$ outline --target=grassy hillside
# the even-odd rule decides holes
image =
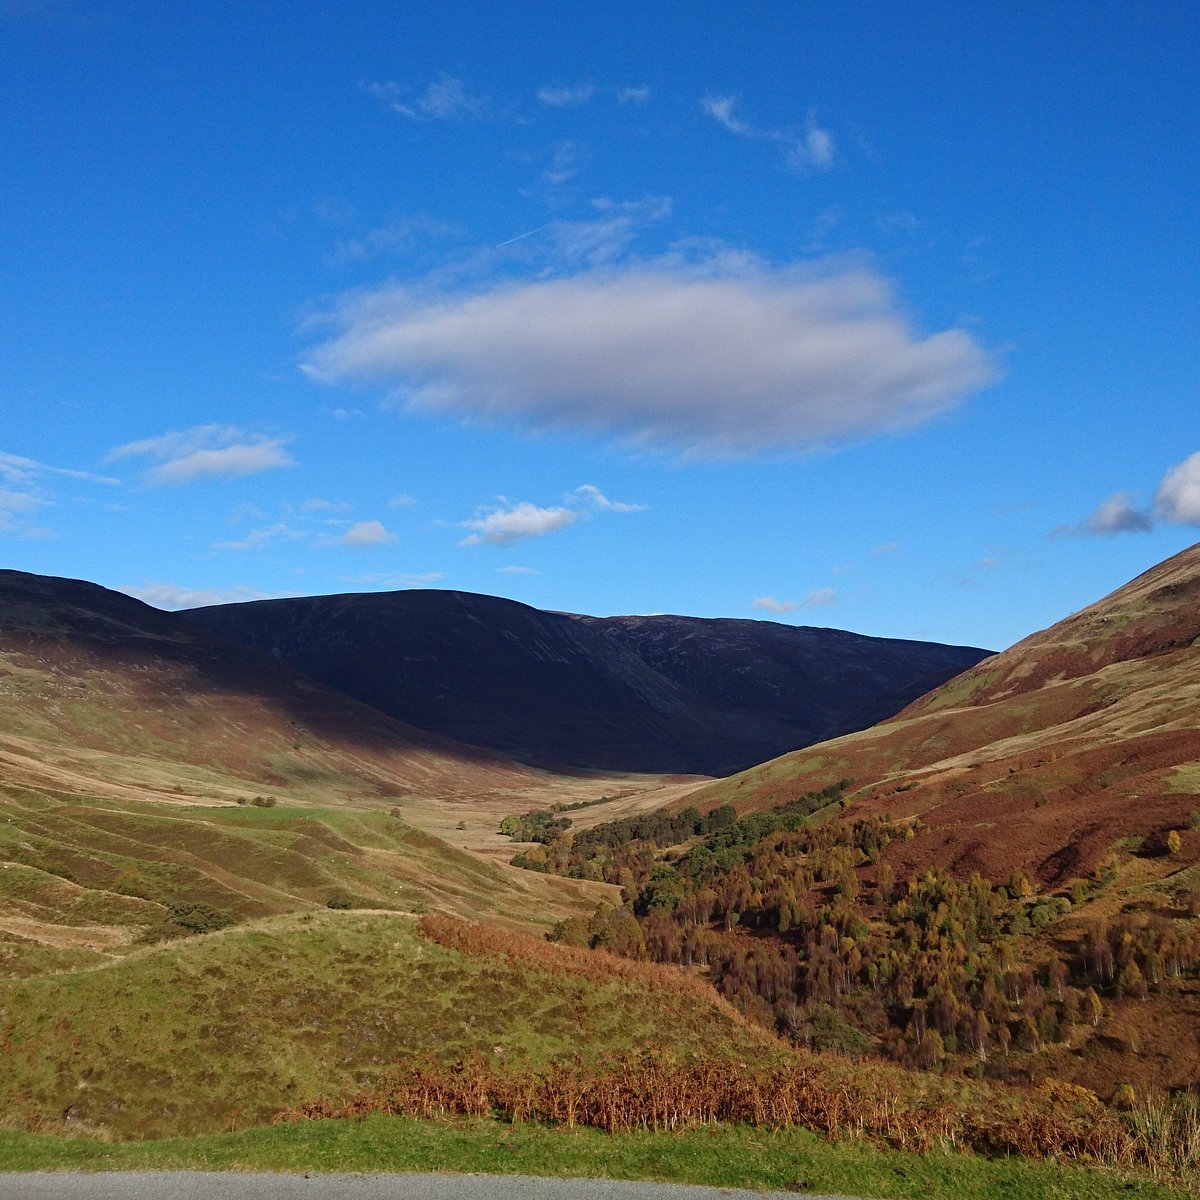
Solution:
[[[715,1047],[730,1057],[758,1054],[775,1043],[717,1000],[714,994],[666,970],[598,960],[573,970],[569,953],[537,962],[472,944],[461,950],[420,936],[413,919],[381,913],[325,911],[274,918],[137,951],[118,961],[88,969],[0,983],[0,1120],[26,1129],[86,1129],[128,1138],[210,1132],[262,1123],[283,1108],[365,1087],[395,1064],[427,1059],[448,1065],[473,1054],[507,1066],[541,1066],[555,1059],[583,1060],[649,1043],[679,1055]]]
[[[416,829],[394,811],[286,805],[209,806],[123,802],[0,786],[0,976],[25,976],[96,965],[122,957],[141,944],[225,924],[291,912],[366,907],[400,911],[433,910],[472,915],[523,928],[594,904],[601,889],[540,878],[471,855]]]

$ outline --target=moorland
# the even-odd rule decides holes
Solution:
[[[382,1120],[412,1140],[482,1137],[502,1168],[538,1138],[604,1130],[614,1175],[624,1172],[620,1138],[742,1137],[755,1128],[787,1159],[805,1137],[857,1158],[866,1195],[1004,1194],[1004,1170],[1029,1171],[1020,1194],[1134,1194],[1190,1186],[1200,1148],[1200,858],[1200,547],[1195,547],[1003,654],[748,622],[573,617],[450,592],[272,601],[170,615],[87,583],[0,571],[0,1110],[7,1163],[131,1163],[132,1144],[170,1136],[258,1138],[257,1149],[161,1152],[298,1163],[283,1146],[323,1145],[305,1165],[346,1165],[345,1127],[377,1142]],[[846,1187],[829,1158],[810,1161],[806,1181]],[[745,1166],[735,1181],[785,1186]]]

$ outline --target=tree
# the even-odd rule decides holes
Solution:
[[[1177,830],[1172,829],[1168,832],[1166,840],[1166,847],[1168,852],[1172,854],[1176,854],[1180,851],[1182,844],[1181,836]]]
[[[917,1061],[920,1066],[927,1069],[934,1068],[942,1064],[946,1054],[945,1045],[942,1037],[936,1029],[928,1029],[920,1041],[917,1052]]]
[[[1124,995],[1143,999],[1147,993],[1147,987],[1142,972],[1135,961],[1130,960],[1122,969],[1117,982],[1119,992]]]

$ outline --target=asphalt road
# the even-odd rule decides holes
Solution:
[[[0,1200],[202,1200],[751,1200],[770,1197],[791,1200],[854,1200],[850,1198],[607,1180],[566,1180],[513,1176],[406,1174],[262,1174],[188,1171],[184,1172],[123,1172],[0,1174]]]

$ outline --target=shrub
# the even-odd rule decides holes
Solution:
[[[147,930],[146,939],[151,941],[217,931],[235,924],[235,918],[205,903],[173,904],[160,925]]]

